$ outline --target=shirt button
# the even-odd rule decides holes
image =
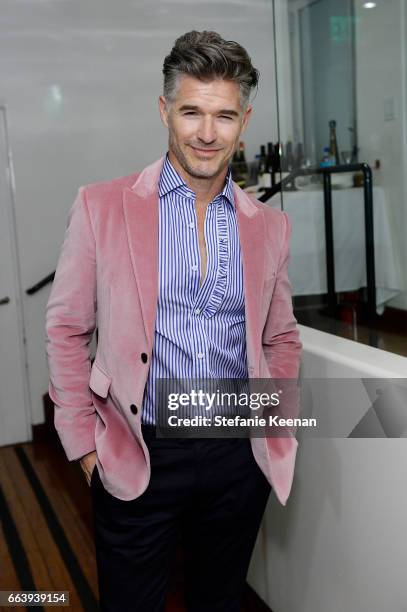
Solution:
[[[204,357],[204,353],[198,353],[197,356],[200,360],[201,359]]]
[[[194,310],[195,314],[199,315],[201,313],[201,309],[198,308]]]
[[[189,228],[193,229],[195,228],[195,224],[194,222],[190,222],[188,225]]]
[[[192,265],[191,268],[191,270],[196,271],[198,267],[197,265]]]

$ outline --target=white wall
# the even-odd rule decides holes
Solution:
[[[405,570],[407,563],[405,520],[407,513],[407,493],[405,468],[407,464],[407,447],[404,439],[365,438],[343,439],[332,438],[304,439],[299,444],[292,492],[286,506],[281,506],[272,491],[259,534],[249,570],[248,582],[275,612],[400,612],[407,609]],[[355,378],[355,383],[344,388],[344,395],[350,387],[357,391],[358,378],[404,378],[407,370],[407,359],[396,355],[315,330],[300,326],[301,338],[304,346],[302,378]],[[335,419],[338,411],[345,411],[349,422],[355,417],[345,401],[332,409],[328,417]],[[327,412],[327,405],[318,405],[321,416]],[[359,410],[362,403],[358,401],[354,407]]]
[[[277,140],[272,9],[272,0],[213,0],[203,3],[198,0],[155,0],[111,2],[107,0],[45,0],[34,3],[29,0],[0,0],[2,19],[0,23],[0,99],[7,103],[10,135],[16,178],[16,207],[23,286],[27,288],[54,270],[62,241],[68,212],[79,185],[127,174],[141,169],[166,151],[166,133],[159,120],[156,102],[162,87],[162,62],[177,36],[191,29],[214,29],[226,38],[236,40],[247,47],[255,66],[261,71],[261,81],[250,126],[245,136],[249,159],[253,157],[262,142]],[[48,287],[32,297],[27,297],[24,305],[27,328],[27,342],[33,422],[42,422],[42,396],[48,385],[44,343],[44,311],[49,291]],[[280,36],[288,41],[280,26]]]
[[[405,288],[407,288],[407,243],[405,239],[407,231],[407,186],[405,176],[407,156],[406,139],[406,76],[406,40],[407,26],[406,5],[405,0],[387,0],[377,2],[376,8],[368,10],[362,7],[362,2],[355,2],[356,30],[356,55],[357,121],[360,158],[373,166],[376,159],[381,160],[381,169],[375,178],[384,188],[390,207],[395,249],[400,255],[404,277]],[[407,309],[407,292],[403,293],[388,304],[401,308]],[[394,104],[394,120],[385,120],[385,107]]]

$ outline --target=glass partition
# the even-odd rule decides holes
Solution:
[[[405,237],[407,226],[407,204],[405,179],[406,143],[406,40],[407,6],[404,0],[378,0],[374,2],[355,0],[275,0],[273,4],[275,19],[275,41],[279,128],[278,144],[274,144],[275,193],[267,200],[269,205],[281,207],[289,214],[293,227],[289,273],[293,288],[295,312],[300,323],[407,356],[407,298],[406,287],[407,253]]]

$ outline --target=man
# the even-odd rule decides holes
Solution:
[[[163,611],[170,563],[179,535],[183,536],[186,564],[186,601],[188,612],[238,611],[250,558],[271,486],[282,504],[286,503],[291,488],[297,444],[295,438],[172,439],[155,437],[156,401],[154,381],[158,378],[297,378],[301,345],[293,314],[287,273],[289,226],[287,215],[251,199],[231,179],[229,164],[252,112],[248,97],[259,78],[246,51],[238,43],[223,40],[217,33],[192,31],[179,38],[164,62],[164,94],[158,99],[161,118],[169,132],[168,154],[139,174],[81,188],[72,209],[47,309],[46,335],[50,375],[49,394],[55,404],[55,425],[69,460],[80,459],[92,493],[101,610]],[[97,354],[91,367],[88,345],[96,326],[98,330]]]

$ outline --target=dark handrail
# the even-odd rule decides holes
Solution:
[[[30,295],[34,294],[44,287],[45,286],[50,283],[54,280],[55,272],[55,271],[50,274],[28,289],[26,290],[26,294]]]
[[[373,331],[376,321],[376,292],[374,238],[373,205],[373,195],[372,172],[370,166],[364,163],[323,167],[301,168],[291,173],[280,182],[265,191],[258,199],[264,203],[276,194],[282,191],[285,185],[293,182],[296,177],[319,174],[323,174],[324,187],[325,229],[327,264],[328,309],[332,315],[336,307],[333,230],[332,217],[332,193],[331,174],[362,171],[364,179],[364,202],[365,236],[366,268],[367,294],[368,318],[370,330],[370,340],[372,345],[377,346],[377,334]]]

